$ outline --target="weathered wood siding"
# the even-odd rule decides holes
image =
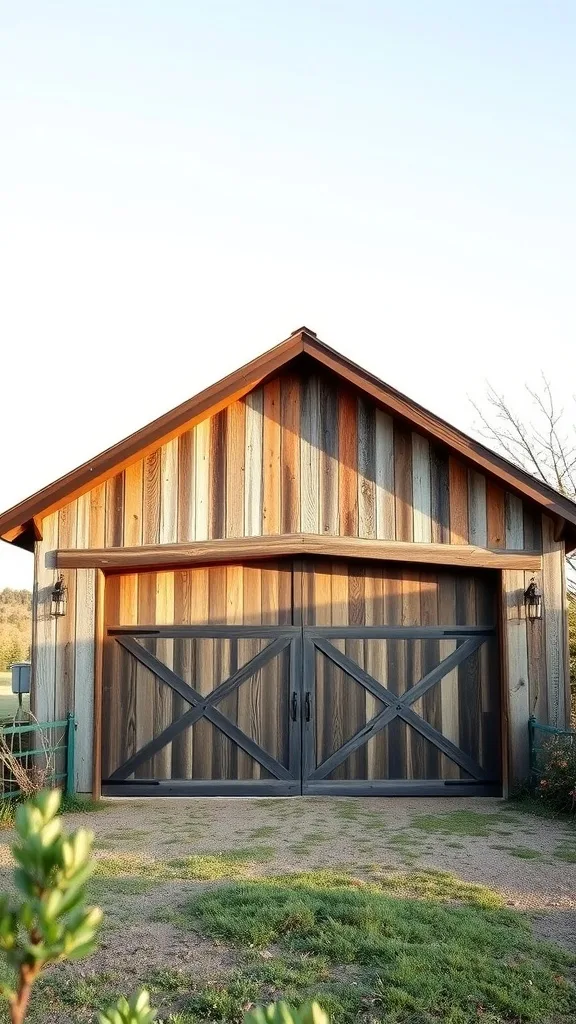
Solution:
[[[51,565],[50,552],[65,538],[76,537],[76,542],[82,542],[88,527],[90,496],[86,495],[63,510],[44,519],[44,539],[37,543],[35,553],[35,579],[33,602],[32,708],[38,720],[44,722],[63,719],[68,712],[75,712],[78,724],[76,738],[75,782],[78,792],[90,792],[92,785],[93,719],[94,701],[95,589],[96,570],[86,569],[63,572],[68,591],[68,608],[65,616],[56,619],[50,615],[52,590],[57,574]]]
[[[328,376],[299,377],[293,375],[275,378],[96,488],[89,503],[89,528],[76,537],[72,526],[61,530],[59,547],[119,547],[301,532],[405,541],[465,544],[541,551],[542,539],[539,523],[527,502],[505,492],[424,437],[412,431],[360,395]],[[61,525],[74,522],[76,501],[60,513]]]

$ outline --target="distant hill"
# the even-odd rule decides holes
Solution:
[[[0,671],[6,671],[13,662],[29,660],[30,654],[32,621],[31,606],[31,591],[6,588],[0,591]]]

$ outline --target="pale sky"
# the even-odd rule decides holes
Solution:
[[[5,509],[306,324],[322,339],[466,431],[475,427],[467,396],[482,397],[485,377],[521,403],[523,383],[545,370],[563,400],[576,388],[575,304],[576,190],[576,6],[575,2],[417,0],[277,3],[273,0],[89,3],[24,0],[18,4],[0,3],[0,363],[3,431],[0,509]],[[0,586],[32,586],[32,556],[0,543]]]

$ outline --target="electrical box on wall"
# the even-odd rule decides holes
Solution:
[[[15,694],[30,694],[30,670],[31,666],[30,662],[23,662],[21,663],[15,663],[11,665],[12,683],[12,692]]]

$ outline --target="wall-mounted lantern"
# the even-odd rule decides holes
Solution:
[[[51,592],[51,615],[55,617],[60,617],[66,615],[67,601],[67,588],[62,575],[60,575],[55,584]]]
[[[528,620],[536,620],[542,618],[542,593],[538,586],[533,576],[524,594],[524,596]]]

